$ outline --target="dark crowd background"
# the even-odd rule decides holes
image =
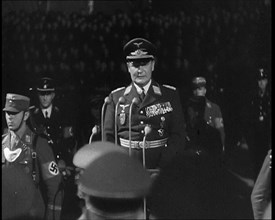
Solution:
[[[153,74],[153,78],[160,83],[173,85],[179,89],[183,107],[191,93],[191,79],[195,76],[205,76],[207,81],[207,97],[221,107],[225,127],[227,152],[239,146],[246,130],[252,128],[247,126],[246,110],[249,103],[250,96],[257,88],[257,68],[262,67],[267,70],[270,84],[271,84],[271,1],[265,0],[220,0],[166,1],[150,0],[130,1],[94,1],[94,12],[87,10],[87,1],[78,1],[81,6],[78,10],[57,10],[57,1],[26,1],[17,9],[12,1],[2,1],[5,10],[2,9],[2,106],[4,106],[6,93],[34,87],[37,80],[43,76],[50,76],[56,80],[57,89],[55,102],[63,111],[63,115],[68,124],[74,124],[79,147],[88,142],[93,126],[100,123],[100,113],[104,98],[115,88],[128,85],[131,80],[126,68],[122,49],[125,43],[136,37],[143,37],[154,43],[158,49],[156,69]],[[248,178],[252,171],[247,163],[247,155],[233,150],[230,155],[231,169]],[[34,93],[30,90],[31,102],[38,104]],[[2,132],[6,125],[3,113],[2,116]],[[65,7],[66,1],[60,1],[61,7]]]
[[[191,92],[190,82],[193,76],[203,75],[207,80],[207,96],[220,105],[223,113],[227,139],[230,145],[237,142],[242,135],[242,108],[247,103],[246,96],[257,86],[256,73],[257,68],[261,66],[271,72],[271,5],[269,1],[259,0],[221,1],[207,0],[205,1],[145,1],[137,1],[133,7],[134,1],[124,1],[128,4],[132,4],[131,8],[127,10],[117,8],[111,13],[105,13],[96,9],[92,14],[84,10],[75,11],[45,10],[38,8],[34,10],[14,10],[10,7],[2,15],[2,107],[4,100],[5,94],[14,88],[33,87],[39,77],[47,75],[53,77],[57,82],[58,90],[56,102],[65,108],[68,118],[79,127],[78,131],[85,134],[83,138],[87,139],[88,131],[93,125],[89,118],[91,105],[95,106],[94,97],[98,97],[96,101],[99,109],[101,104],[100,97],[104,98],[111,90],[126,85],[131,81],[127,72],[122,52],[123,45],[133,37],[144,37],[155,43],[158,48],[157,62],[154,78],[161,83],[174,85],[179,89],[184,103]]]

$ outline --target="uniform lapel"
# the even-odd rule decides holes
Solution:
[[[161,94],[159,86],[156,82],[152,81],[152,82],[143,101],[140,106],[140,108],[142,108],[148,105],[153,103],[158,99]]]
[[[134,87],[133,83],[131,84],[125,89],[124,96],[126,100],[126,103],[131,104],[132,101],[134,97],[137,97],[138,99],[139,96],[135,86]]]

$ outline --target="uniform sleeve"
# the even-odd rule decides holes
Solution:
[[[41,173],[42,181],[43,181],[45,186],[46,186],[46,192],[47,204],[46,219],[53,219],[53,213],[55,216],[56,220],[60,219],[61,208],[62,202],[62,196],[60,189],[62,178],[55,160],[52,149],[50,147],[47,142],[47,140],[42,138],[38,138],[37,143],[37,153],[38,161]]]
[[[180,153],[182,153],[185,148],[185,138],[186,134],[185,129],[185,122],[181,104],[178,92],[176,90],[171,100],[171,101],[173,109],[171,120],[171,124],[170,122],[169,127],[168,148],[167,146],[162,154],[162,155],[160,163],[160,167],[164,167],[173,157]]]
[[[219,131],[221,136],[223,146],[225,143],[225,136],[224,125],[222,113],[220,107],[217,105],[215,105],[216,112],[215,113],[216,116],[214,120],[215,126]]]
[[[251,195],[251,199],[254,216],[255,219],[262,219],[265,209],[266,209],[271,198],[271,176],[270,159],[271,151],[270,149],[264,161],[261,169],[258,176]]]
[[[116,105],[114,101],[112,93],[111,95],[110,93],[109,97],[111,101],[108,105],[107,103],[105,114],[104,121],[104,130],[103,128],[104,134],[104,140],[106,141],[113,142],[114,144],[115,140],[115,136],[114,132],[115,128],[114,129],[115,124],[114,120],[115,112],[115,105]]]

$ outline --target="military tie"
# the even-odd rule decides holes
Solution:
[[[49,112],[45,111],[45,118],[48,119],[49,117],[48,118],[48,113]]]
[[[141,86],[142,91],[139,96],[141,101],[142,102],[145,96],[144,88],[142,87]]]

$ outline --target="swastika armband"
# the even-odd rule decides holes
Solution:
[[[53,177],[59,174],[59,169],[57,165],[54,161],[51,161],[42,165],[42,170],[44,179],[48,179]]]
[[[224,127],[223,122],[223,118],[215,118],[215,126],[216,128],[220,128]]]

